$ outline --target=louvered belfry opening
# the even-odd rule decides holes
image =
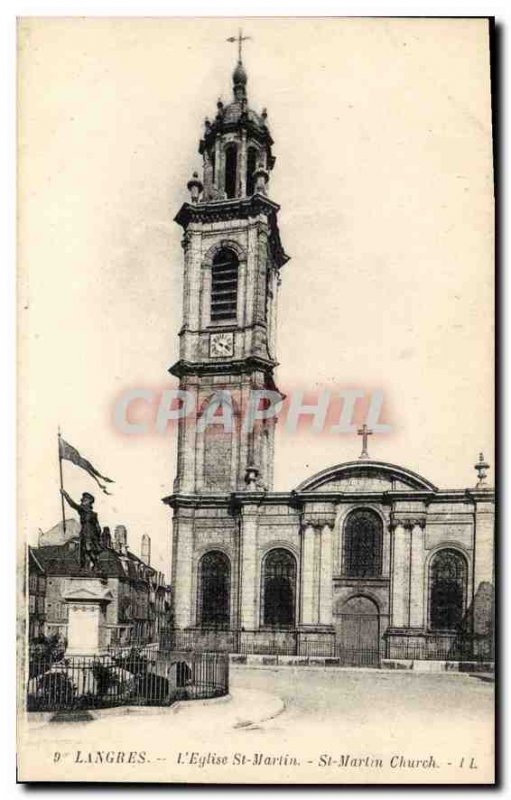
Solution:
[[[232,250],[223,249],[215,255],[213,260],[211,290],[211,321],[232,321],[236,319],[237,311],[238,269],[239,264],[237,256]]]
[[[225,191],[228,199],[236,198],[237,190],[237,145],[234,143],[229,143],[225,149]]]
[[[256,169],[258,152],[255,147],[249,147],[247,157],[246,194],[249,196],[253,195],[255,190],[255,176],[254,174]]]

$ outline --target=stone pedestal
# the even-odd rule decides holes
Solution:
[[[71,656],[91,656],[104,654],[107,650],[106,631],[106,610],[113,597],[112,593],[99,580],[92,578],[90,579],[75,579],[63,597],[68,606],[68,627],[66,655]]]

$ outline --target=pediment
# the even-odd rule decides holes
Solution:
[[[296,490],[302,492],[336,492],[357,493],[399,491],[437,491],[436,487],[430,482],[421,476],[403,467],[383,462],[368,461],[362,462],[356,461],[339,464],[322,471],[301,483]]]
[[[113,597],[112,592],[108,589],[94,589],[83,587],[70,590],[64,594],[63,598],[68,601],[78,601],[82,602],[93,601],[110,601]]]

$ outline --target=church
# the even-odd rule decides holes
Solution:
[[[175,648],[337,659],[340,664],[376,666],[386,660],[491,660],[494,569],[494,493],[485,480],[488,466],[481,455],[473,487],[447,491],[406,467],[370,459],[365,448],[360,459],[330,466],[288,491],[273,491],[275,420],[270,418],[250,430],[240,422],[251,392],[263,390],[277,391],[275,339],[278,289],[283,265],[288,261],[279,233],[279,206],[270,199],[270,178],[275,161],[266,111],[256,112],[247,103],[247,76],[240,54],[233,76],[233,101],[226,105],[219,101],[214,119],[206,119],[198,150],[203,159],[203,175],[194,174],[188,184],[190,201],[184,203],[174,220],[183,228],[184,280],[183,314],[178,361],[170,368],[181,389],[196,398],[197,417],[179,420],[177,474],[172,494],[163,500],[173,512],[172,553],[173,630]],[[212,396],[224,389],[231,392],[235,425],[228,434],[198,423]]]

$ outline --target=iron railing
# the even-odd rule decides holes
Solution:
[[[48,659],[34,659],[30,662],[27,692],[27,711],[53,711],[68,709],[84,709],[131,705],[166,706],[178,700],[218,697],[228,693],[229,665],[226,654],[124,649],[106,655],[98,656],[68,657],[53,663]]]
[[[237,651],[241,654],[260,654],[283,655],[291,656],[296,655],[298,646],[297,631],[282,629],[280,630],[242,631],[239,634]]]
[[[493,640],[487,638],[463,637],[444,638],[440,637],[431,637],[418,642],[387,642],[382,656],[390,659],[441,661],[493,662],[494,658]]]
[[[303,634],[299,631],[290,629],[230,630],[216,629],[191,628],[166,631],[165,647],[186,652],[220,652],[243,655],[292,656],[335,659],[342,665],[378,667],[383,659],[463,661],[493,662],[493,647],[491,638],[483,637],[429,634],[419,641],[413,640],[398,641],[394,638],[381,637],[372,647],[362,643],[355,643],[351,646],[337,640],[334,635]]]

